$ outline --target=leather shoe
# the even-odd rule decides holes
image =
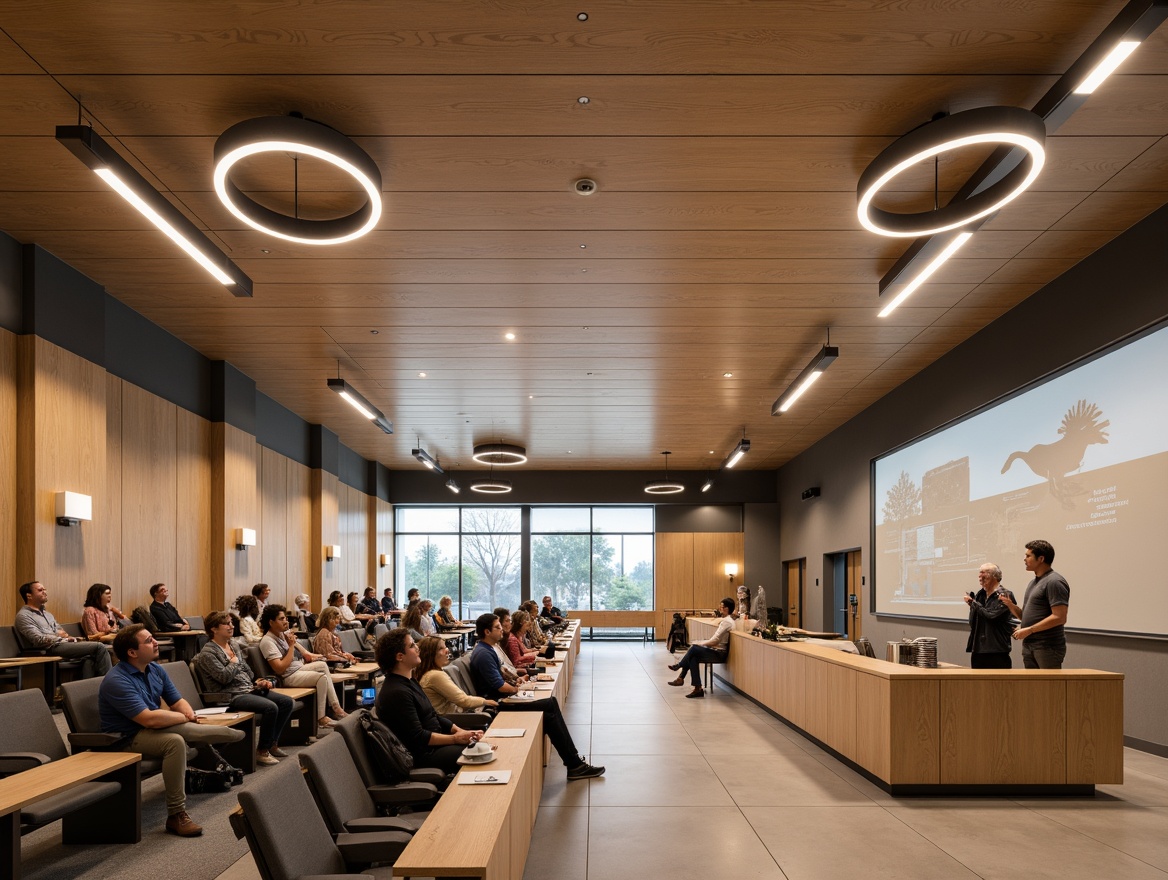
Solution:
[[[677,671],[681,668],[680,664],[672,664],[668,666],[668,669],[672,671]]]
[[[669,686],[683,686],[685,683],[684,677],[679,677],[675,679],[668,682]]]
[[[698,686],[693,689],[690,693],[686,695],[686,698],[704,698],[704,687]]]
[[[202,835],[203,829],[192,820],[186,811],[181,811],[167,817],[165,826],[166,831],[181,837],[193,837]]]

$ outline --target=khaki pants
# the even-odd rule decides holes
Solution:
[[[317,707],[321,717],[325,716],[326,706],[333,710],[335,714],[341,712],[341,705],[333,687],[329,669],[325,661],[313,661],[302,666],[293,673],[282,677],[282,684],[287,687],[303,687],[308,688],[315,687],[317,691]]]
[[[188,745],[195,746],[239,741],[246,734],[241,730],[214,725],[207,725],[188,722],[161,729],[142,729],[134,736],[127,750],[162,759],[168,816],[185,809],[185,775],[187,767],[186,753]]]

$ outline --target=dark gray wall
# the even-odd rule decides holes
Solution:
[[[807,559],[807,585],[804,603],[806,627],[823,626],[823,587],[823,554],[860,546],[867,582],[871,584],[870,507],[870,463],[871,459],[1115,342],[1168,317],[1168,210],[1166,206],[1072,269],[779,470],[777,485],[782,559]],[[1125,673],[1125,735],[1168,749],[1168,701],[1163,699],[1163,680],[1168,674],[1168,641],[1070,634],[1067,667],[1089,667]],[[881,618],[867,612],[871,600],[867,585],[860,600],[865,612],[864,634],[881,650],[885,640],[926,634],[938,636],[941,660],[965,664],[965,625]],[[1007,585],[1016,590],[1027,582],[1020,563],[1012,568],[1002,561]],[[822,487],[822,497],[802,503],[799,493],[813,484]],[[1072,600],[1071,623],[1089,620],[1090,608],[1076,608]],[[1162,563],[1149,559],[1149,576],[1164,579]]]

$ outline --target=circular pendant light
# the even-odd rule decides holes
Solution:
[[[233,215],[250,227],[278,238],[303,244],[326,245],[343,243],[360,237],[375,227],[382,213],[382,182],[380,172],[372,158],[351,139],[324,124],[295,116],[253,118],[232,126],[219,137],[214,148],[214,188],[219,198]],[[283,214],[261,205],[244,194],[230,179],[231,168],[243,159],[262,153],[292,154],[296,156],[309,156],[330,164],[349,174],[365,191],[368,200],[360,209],[346,216],[328,220],[308,220]]]
[[[661,454],[665,456],[665,462],[666,478],[663,480],[648,481],[645,485],[644,492],[648,494],[663,495],[681,493],[685,488],[684,484],[669,479],[668,462],[669,451],[663,451]]]
[[[528,461],[525,448],[517,445],[502,443],[495,443],[479,444],[474,447],[472,458],[477,462],[488,465],[511,466],[522,465]]]
[[[1046,127],[1043,119],[1031,111],[1016,107],[994,106],[963,111],[924,125],[898,139],[877,156],[862,174],[857,184],[857,215],[862,226],[872,232],[891,237],[919,237],[958,228],[992,213],[1017,197],[1033,183],[1044,165]],[[951,150],[986,144],[1018,148],[1027,154],[1009,172],[977,193],[934,210],[915,213],[898,213],[881,210],[872,204],[878,194],[902,173],[917,164]]]
[[[512,492],[512,484],[508,481],[491,478],[477,480],[470,483],[470,487],[471,491],[487,494],[504,494]]]

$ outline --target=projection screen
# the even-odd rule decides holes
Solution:
[[[985,562],[997,563],[1019,601],[1030,578],[1022,563],[1025,542],[1039,537],[1050,541],[1055,551],[1054,567],[1071,585],[1068,628],[1148,636],[1168,636],[1168,563],[1158,555],[1168,544],[1168,326],[1161,326],[872,461],[874,611],[879,614],[967,620],[962,594],[977,589],[976,570]]]

